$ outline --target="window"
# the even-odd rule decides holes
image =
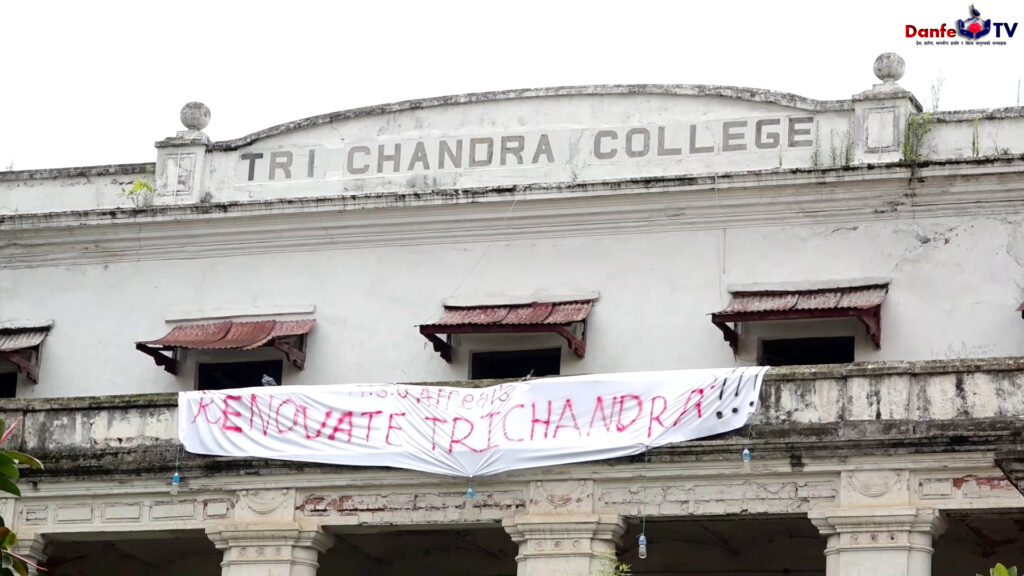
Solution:
[[[229,363],[204,363],[198,365],[197,376],[197,390],[219,390],[260,386],[264,385],[263,380],[265,375],[271,377],[278,386],[282,383],[283,361],[278,360],[274,361],[237,362]]]
[[[848,363],[854,361],[854,337],[830,337],[766,340],[761,340],[761,348],[759,356],[759,364],[769,366],[810,365],[821,364]]]
[[[17,382],[17,372],[5,372],[0,374],[0,398],[16,398]]]
[[[560,360],[561,352],[560,348],[535,350],[492,352],[479,352],[472,355],[470,374],[470,379],[488,379],[521,378],[528,376],[536,377],[558,375],[560,371]]]

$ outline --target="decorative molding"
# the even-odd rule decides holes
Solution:
[[[853,490],[862,495],[871,498],[877,498],[886,495],[904,479],[906,473],[903,471],[893,471],[883,470],[881,471],[854,471],[846,476],[846,481]]]
[[[196,515],[196,502],[192,501],[182,502],[177,501],[173,502],[154,502],[150,509],[150,520],[172,520],[195,519]]]
[[[963,216],[966,206],[975,215],[1001,215],[1024,207],[1024,190],[1019,163],[987,164],[935,164],[919,170],[918,178],[929,180],[928,185],[910,184],[910,170],[895,165],[837,170],[803,170],[678,178],[443,191],[426,194],[374,194],[307,199],[160,207],[144,215],[106,210],[5,216],[0,222],[6,240],[0,244],[2,267],[16,268],[139,260],[215,257],[250,254],[303,252],[330,249],[625,234],[755,226]],[[514,209],[496,209],[493,204],[514,202]]]
[[[787,514],[807,512],[815,507],[833,505],[838,502],[839,476],[827,479],[806,479],[758,476],[745,478],[734,473],[720,480],[706,479],[677,479],[659,478],[625,484],[600,482],[597,501],[601,509],[611,509],[626,517],[644,514],[651,516],[704,515],[710,516],[739,514],[780,513]]]
[[[56,505],[54,523],[91,523],[94,517],[94,512],[91,504],[84,504],[66,505]]]
[[[103,521],[121,522],[128,521],[140,521],[142,518],[142,505],[138,503],[131,504],[113,503],[107,503],[102,506],[101,513],[101,517]]]
[[[472,501],[467,499],[464,491],[453,491],[448,487],[426,488],[412,492],[402,490],[386,491],[381,488],[382,483],[375,486],[368,486],[364,492],[355,492],[348,488],[342,492],[327,490],[316,490],[300,494],[296,508],[299,515],[310,518],[324,518],[324,524],[390,524],[412,522],[430,523],[439,521],[452,522],[478,522],[482,520],[499,520],[507,515],[521,513],[526,510],[526,499],[521,490],[477,488],[476,496]]]
[[[594,490],[594,480],[546,481],[538,480],[531,483],[531,496],[529,502],[529,513],[543,513],[555,511],[562,512],[570,511],[577,512],[593,512]]]
[[[238,491],[236,510],[239,516],[256,517],[264,517],[285,520],[291,520],[294,514],[294,507],[288,502],[294,502],[295,496],[295,490],[286,488],[278,489],[250,489]]]

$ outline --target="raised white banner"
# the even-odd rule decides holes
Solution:
[[[179,436],[187,451],[200,454],[263,458],[363,466],[388,466],[463,477],[479,477],[509,470],[612,458],[640,453],[646,449],[727,432],[744,426],[756,407],[765,367],[727,369],[647,372],[551,378],[479,388],[462,388],[419,385],[371,384],[275,387],[179,392]]]

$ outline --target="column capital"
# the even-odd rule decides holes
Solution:
[[[616,546],[620,543],[625,527],[624,521],[616,514],[561,513],[557,514],[530,514],[507,517],[501,523],[512,539],[519,547],[519,553],[516,557],[518,576],[587,575],[598,573],[609,560],[615,557]]]
[[[886,531],[907,532],[926,532],[933,536],[938,536],[945,530],[946,522],[937,509],[920,509],[913,507],[892,507],[888,508],[841,508],[818,510],[813,510],[808,513],[809,518],[824,536],[841,533]]]
[[[280,523],[263,523],[224,524],[208,527],[205,532],[217,549],[224,551],[224,560],[221,565],[223,576],[246,576],[257,573],[268,576],[315,576],[318,568],[318,555],[328,549],[333,543],[333,536],[326,533],[316,524]]]
[[[826,576],[931,576],[932,539],[944,530],[945,522],[938,510],[910,507],[874,508],[842,508],[814,510],[807,515],[828,541],[824,554],[826,558]]]
[[[591,539],[606,540],[618,545],[625,528],[625,522],[616,514],[528,514],[503,518],[502,525],[516,543],[534,539],[558,540]]]

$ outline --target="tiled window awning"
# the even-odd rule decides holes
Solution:
[[[18,372],[23,373],[31,382],[38,382],[39,356],[39,348],[52,326],[51,320],[46,322],[24,323],[0,323],[0,357],[9,361],[17,367]]]
[[[739,322],[855,317],[863,323],[876,348],[880,350],[881,334],[881,307],[888,290],[888,284],[869,285],[805,290],[783,290],[738,291],[732,293],[732,299],[726,308],[711,315],[712,322],[719,328],[735,352],[738,348],[738,333],[728,324]]]
[[[162,353],[179,349],[232,349],[251,350],[265,346],[279,349],[294,366],[301,370],[305,362],[305,337],[315,324],[315,319],[303,320],[272,320],[241,322],[229,321],[201,324],[188,324],[176,326],[167,334],[160,339],[136,343],[136,349],[152,357],[156,364],[172,374],[177,374],[177,359]]]
[[[585,357],[585,323],[593,304],[593,300],[575,300],[559,302],[538,302],[523,304],[492,306],[446,306],[440,319],[433,323],[419,326],[419,332],[432,343],[435,349],[447,362],[451,362],[451,345],[448,339],[443,340],[437,335],[469,334],[550,333],[555,333],[563,337],[577,356],[581,358]],[[580,336],[575,335],[570,328],[573,323],[581,323]]]

